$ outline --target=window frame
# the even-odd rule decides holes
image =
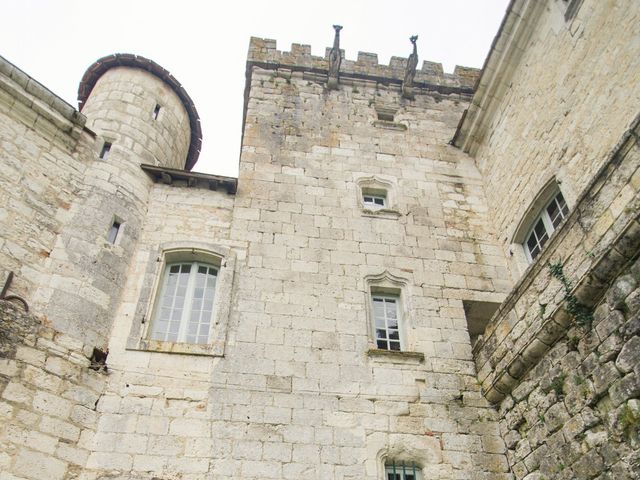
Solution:
[[[386,208],[387,204],[387,198],[386,191],[373,191],[369,192],[363,189],[362,196],[362,201],[365,207],[365,208],[376,209],[381,209]],[[381,203],[375,202],[380,199]]]
[[[167,242],[160,245],[156,251],[141,252],[141,261],[146,263],[146,268],[138,283],[139,295],[126,347],[129,350],[137,350],[157,352],[215,356],[224,356],[231,306],[236,257],[235,251],[225,246],[200,242]],[[164,274],[169,264],[197,262],[218,267],[212,315],[210,325],[209,340],[207,344],[190,343],[155,340],[151,338],[152,327],[164,280]]]
[[[389,480],[389,475],[399,476],[401,477],[393,480],[407,480],[407,462],[402,461],[399,467],[403,471],[395,471],[399,469],[396,466],[396,462],[392,461],[390,466],[388,459],[384,465],[384,480]],[[409,462],[411,470],[410,474],[414,477],[413,480],[422,480],[422,472],[420,467],[414,462]]]
[[[385,350],[392,352],[399,352],[406,351],[403,331],[402,318],[402,313],[400,293],[380,293],[372,290],[370,295],[371,309],[371,314],[374,325],[374,342],[376,349]],[[386,305],[392,301],[395,306],[396,329],[389,328]],[[384,305],[384,316],[382,319],[384,323],[384,328],[380,328],[378,324],[378,319],[375,308],[377,299],[381,300]],[[390,331],[397,330],[398,339],[392,339],[388,332]],[[378,330],[384,330],[386,335],[384,339],[378,336]],[[391,343],[398,343],[398,350],[391,348]],[[381,347],[379,343],[384,342],[387,344],[387,348]]]
[[[188,262],[184,261],[176,262],[166,263],[160,282],[161,286],[158,292],[153,310],[153,316],[150,322],[149,335],[150,340],[178,343],[197,344],[209,344],[213,323],[216,291],[219,269],[219,265],[197,261]],[[191,325],[190,317],[193,312],[197,285],[197,278],[201,268],[206,268],[209,276],[209,270],[216,272],[211,276],[215,277],[213,288],[213,297],[211,301],[211,311],[207,322],[208,326],[206,342],[192,341],[188,341],[189,334],[188,330]],[[189,271],[186,280],[184,300],[182,307],[175,340],[167,340],[171,334],[169,322],[165,331],[159,330],[161,312],[165,308],[161,303],[170,298],[171,304],[170,314],[174,314],[177,295],[174,294],[181,285],[177,284],[172,297],[168,296],[169,281],[172,270],[178,266],[180,275],[184,266],[189,266]],[[201,310],[198,327],[201,323],[203,310]],[[198,333],[195,337],[201,337]],[[165,339],[157,338],[159,336]]]
[[[367,356],[379,359],[386,358],[391,361],[403,358],[408,361],[421,361],[425,358],[423,353],[413,351],[415,338],[411,335],[412,327],[415,323],[412,313],[412,301],[409,286],[414,283],[407,278],[400,276],[403,272],[393,269],[392,271],[386,270],[378,274],[367,275],[364,279],[364,302],[367,321],[368,341],[368,347]],[[382,296],[393,297],[397,299],[397,308],[398,328],[400,343],[400,350],[389,350],[377,348],[376,325],[373,302],[373,296]]]
[[[542,252],[554,233],[563,223],[569,214],[569,206],[561,191],[557,188],[549,200],[547,200],[533,221],[524,238],[522,243],[528,263],[533,263]],[[555,225],[548,210],[553,203],[557,203],[558,213],[561,217],[557,225]],[[546,238],[541,244],[536,231],[537,226],[541,221],[545,231]],[[539,248],[538,252],[534,256],[529,245],[529,241],[533,235],[536,239],[536,244]],[[558,202],[559,197],[562,199],[563,205]]]

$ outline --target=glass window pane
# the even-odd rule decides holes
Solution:
[[[377,348],[382,349],[388,349],[387,346],[387,342],[384,340],[378,340],[377,343]]]
[[[532,259],[535,259],[539,253],[540,252],[540,248],[536,245],[534,248],[530,249],[530,254]]]
[[[544,235],[539,238],[539,243],[538,241],[540,248],[541,248],[545,245],[549,237],[546,233]]]
[[[534,229],[534,231],[538,239],[539,239],[544,235],[546,234],[546,229],[542,220],[543,219],[539,219]]]
[[[395,341],[389,341],[389,350],[398,351],[400,351],[400,343]]]

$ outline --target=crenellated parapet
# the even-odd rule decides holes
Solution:
[[[248,60],[248,65],[256,65],[266,68],[287,68],[327,75],[330,70],[330,58],[331,48],[327,48],[324,57],[311,55],[311,46],[293,43],[289,51],[279,51],[275,40],[252,37],[250,41]],[[376,53],[358,52],[356,61],[346,59],[344,52],[341,48],[342,60],[340,67],[340,77],[346,79],[382,80],[391,83],[403,84],[408,58],[392,56],[388,65],[380,64]],[[444,73],[441,63],[423,61],[421,67],[417,69],[413,84],[418,87],[441,87],[457,89],[473,90],[475,83],[481,72],[480,69],[456,66],[453,74]]]

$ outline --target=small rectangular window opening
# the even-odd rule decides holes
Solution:
[[[394,113],[393,113],[386,111],[378,111],[377,114],[378,120],[392,122],[394,121]]]
[[[103,146],[100,153],[99,158],[105,160],[108,158],[109,154],[112,144],[109,142],[104,142]]]
[[[153,119],[156,120],[157,120],[161,109],[161,106],[158,104],[156,104],[153,113]]]
[[[373,208],[382,208],[386,206],[386,195],[379,193],[374,194],[372,193],[363,193],[363,202],[366,207]]]
[[[116,243],[121,226],[121,222],[117,221],[119,220],[114,220],[110,228],[107,239],[109,243],[114,244]]]

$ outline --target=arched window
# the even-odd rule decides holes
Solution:
[[[385,271],[377,275],[370,275],[365,278],[368,303],[367,314],[372,335],[370,345],[371,349],[401,352],[410,351],[410,339],[408,335],[410,310],[409,305],[408,280],[394,275],[387,271]]]
[[[562,222],[569,212],[568,207],[562,193],[558,191],[545,206],[535,220],[525,240],[524,247],[529,261],[533,261],[538,255],[552,234]]]
[[[533,262],[541,252],[551,237],[555,230],[557,230],[569,213],[569,207],[563,194],[560,190],[558,181],[554,178],[546,183],[532,202],[523,216],[513,236],[512,243],[522,245],[524,256],[529,263]]]

